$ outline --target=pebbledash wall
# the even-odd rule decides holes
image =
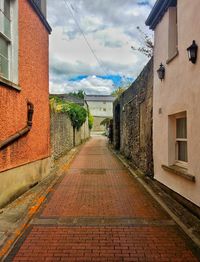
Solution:
[[[15,0],[17,5],[16,13],[18,17],[17,30],[19,31],[14,33],[18,35],[18,53],[17,57],[18,63],[18,82],[14,83],[21,91],[17,90],[12,83],[5,84],[4,79],[0,78],[0,141],[3,141],[23,128],[27,122],[27,100],[31,101],[34,105],[33,125],[29,133],[9,146],[4,149],[0,150],[0,207],[4,206],[8,202],[28,189],[35,183],[46,177],[49,171],[50,163],[50,124],[49,101],[48,89],[49,85],[49,57],[48,53],[50,28],[43,16],[44,22],[42,22],[41,18],[33,7],[32,1],[19,0]]]
[[[51,112],[51,135],[52,155],[54,159],[58,158],[74,147],[73,134],[73,128],[71,122],[71,121],[67,115],[63,113],[57,113]],[[75,131],[75,146],[79,145],[90,137],[90,132],[88,124],[88,119],[87,119],[80,129]]]
[[[134,167],[139,169],[146,174],[152,176],[153,174],[152,142],[152,117],[153,75],[153,59],[151,59],[138,77],[133,83],[119,98],[114,101],[113,110],[114,115],[113,120],[113,139],[114,147],[119,150],[128,159],[129,159]]]

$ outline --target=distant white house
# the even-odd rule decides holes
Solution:
[[[92,130],[93,131],[103,131],[105,130],[105,126],[100,125],[100,124],[104,119],[113,117],[113,102],[115,99],[113,96],[109,95],[86,95],[85,98],[89,107],[89,109],[94,118],[94,124]]]

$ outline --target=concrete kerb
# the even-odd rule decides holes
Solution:
[[[117,153],[110,147],[109,148],[114,155],[118,158],[129,171],[132,176],[143,186],[146,190],[160,205],[169,215],[175,222],[184,232],[200,249],[200,240],[193,234],[191,230],[188,229],[185,225],[167,206],[160,197],[158,197],[148,185],[144,182],[142,178],[138,176],[128,163]]]
[[[17,227],[13,228],[13,232],[8,232],[6,236],[5,241],[1,246],[0,244],[0,261],[4,261],[11,248],[12,248],[28,227],[29,223],[40,207],[44,201],[45,201],[48,194],[52,189],[52,187],[56,184],[63,173],[64,172],[68,169],[72,161],[76,155],[80,150],[83,144],[82,144],[78,146],[69,151],[67,155],[67,162],[63,163],[62,163],[60,168],[56,168],[53,172],[53,174],[51,174],[34,188],[40,187],[43,182],[43,184],[44,188],[46,185],[46,189],[38,190],[34,196],[34,199],[30,202],[32,203],[27,204],[27,211],[26,215],[17,221],[16,226]],[[15,202],[19,202],[29,194],[31,190],[35,190],[32,188],[17,199],[5,208],[1,210],[0,214],[4,213],[6,217],[6,210],[10,209],[12,205],[15,205]],[[49,179],[50,181],[47,180]]]

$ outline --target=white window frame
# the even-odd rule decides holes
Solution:
[[[187,136],[186,138],[178,138],[176,135],[175,137],[175,165],[185,168],[187,168],[188,164],[188,140]],[[179,155],[178,148],[178,142],[181,142],[182,141],[187,143],[187,163],[186,161],[182,161],[178,159],[178,153]],[[186,118],[186,122],[187,120],[187,116],[186,112],[183,112],[175,116],[175,126],[176,124],[175,128],[177,131],[177,119],[179,119]],[[186,130],[187,128],[187,123],[186,125]]]
[[[9,46],[8,47],[8,59],[9,63],[8,68],[8,77],[7,77],[0,75],[0,81],[3,82],[5,81],[7,84],[7,81],[11,82],[17,85],[18,85],[18,0],[10,0],[10,38],[6,36],[3,32],[0,32],[1,37],[5,39],[7,42]],[[5,0],[0,0],[0,5],[1,7],[4,1]]]

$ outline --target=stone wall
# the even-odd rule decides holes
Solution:
[[[89,138],[90,134],[90,132],[88,126],[88,118],[86,121],[79,130],[75,130],[75,140],[74,142],[73,128],[71,124],[71,122],[69,118],[66,114],[62,113],[57,113],[51,112],[51,137],[52,155],[54,159],[58,158],[59,157],[68,151],[73,148],[74,144],[77,145],[81,144],[84,141]]]
[[[138,77],[133,83],[119,98],[115,100],[113,110],[114,114],[113,127],[113,141],[115,148],[119,150],[126,158],[130,160],[133,166],[140,169],[143,172],[148,175],[153,175],[153,168],[152,145],[152,114],[153,92],[153,63],[152,59],[151,59]]]

